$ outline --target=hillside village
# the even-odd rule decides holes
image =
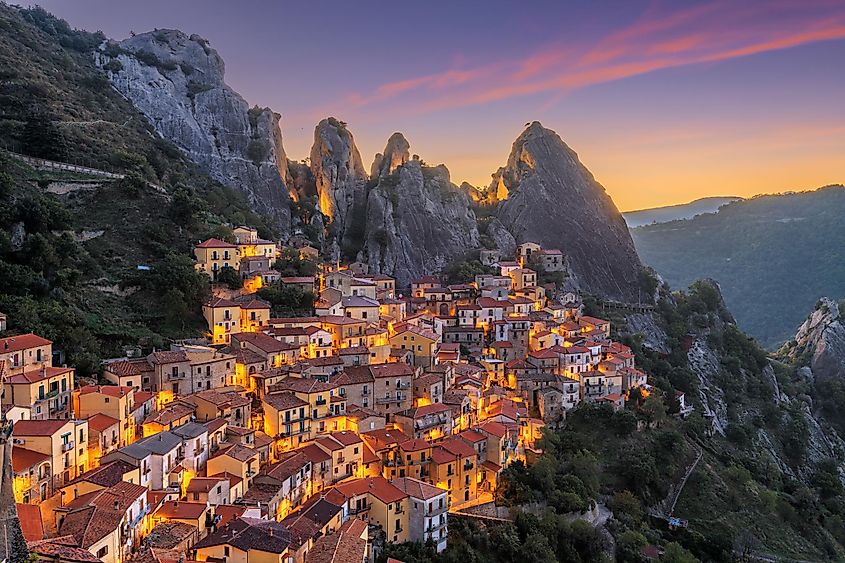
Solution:
[[[473,282],[447,285],[436,275],[413,280],[409,288],[398,288],[393,277],[369,272],[365,263],[321,264],[318,251],[304,243],[289,248],[259,238],[254,228],[236,227],[231,242],[211,238],[194,246],[196,266],[213,280],[214,297],[202,307],[208,327],[207,338],[173,343],[170,349],[106,360],[100,382],[81,382],[49,340],[31,333],[0,338],[3,414],[9,426],[15,502],[28,547],[42,559],[60,561],[228,561],[329,562],[342,552],[344,561],[371,561],[385,542],[432,542],[440,552],[448,545],[449,516],[493,501],[501,471],[516,459],[529,464],[539,456],[543,427],[559,425],[578,404],[602,402],[621,410],[632,388],[641,396],[649,394],[648,375],[636,367],[631,349],[611,338],[611,322],[586,315],[578,294],[539,283],[538,273],[563,270],[564,254],[529,242],[518,247],[515,257],[482,250],[481,261],[494,273],[476,275]],[[310,316],[280,317],[255,292],[269,286],[294,287],[315,297]],[[293,255],[314,265],[314,276],[283,276],[274,266],[280,257]]]

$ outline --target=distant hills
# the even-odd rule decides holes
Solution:
[[[831,186],[808,192],[759,196],[726,204],[715,213],[699,215],[691,219],[670,221],[631,229],[637,250],[644,263],[654,268],[673,288],[680,289],[703,277],[713,278],[720,283],[727,303],[742,328],[768,347],[774,347],[792,338],[797,327],[822,295],[837,299],[845,295],[845,186]]]
[[[663,223],[676,220],[689,219],[704,213],[715,213],[723,205],[742,199],[737,196],[715,196],[697,199],[688,203],[626,212],[622,214],[629,228],[634,228],[655,223]]]

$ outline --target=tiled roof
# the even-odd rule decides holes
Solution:
[[[69,420],[49,419],[44,420],[21,420],[13,424],[12,436],[51,436],[61,429],[70,422]]]
[[[283,392],[280,392],[268,394],[264,396],[263,401],[272,407],[278,410],[284,410],[308,406],[308,403],[296,396],[293,392],[287,391]]]
[[[51,341],[32,333],[29,333],[21,335],[8,337],[0,339],[0,354],[10,353],[52,344]]]
[[[196,245],[197,248],[229,248],[233,249],[237,248],[237,245],[230,243],[214,238],[210,238]]]
[[[178,501],[166,501],[155,514],[154,516],[169,519],[192,520],[198,520],[206,511],[209,506],[205,503]]]
[[[115,374],[120,377],[140,375],[151,370],[151,368],[146,358],[141,358],[139,359],[122,359],[110,362],[105,365],[105,370]]]
[[[89,417],[88,420],[89,429],[91,429],[101,433],[113,426],[119,424],[119,420],[102,413],[98,413]]]
[[[186,351],[160,351],[151,353],[147,358],[149,362],[155,365],[174,363],[188,362],[189,360]]]
[[[41,513],[38,505],[24,504],[16,504],[16,510],[25,541],[38,541],[44,539],[44,530]]]
[[[448,494],[448,491],[439,488],[419,480],[406,477],[392,479],[390,483],[411,497],[424,500],[428,500],[439,496]]]
[[[367,534],[367,523],[357,518],[351,518],[345,522],[335,534],[320,537],[314,544],[310,551],[306,554],[305,563],[359,563],[366,557],[368,539]]]
[[[26,383],[30,384],[46,380],[50,378],[63,375],[67,373],[73,373],[73,368],[61,367],[51,367],[45,366],[39,368],[12,375],[6,378],[6,382],[15,384]]]
[[[84,481],[105,487],[111,487],[123,481],[124,474],[136,468],[129,463],[123,460],[117,459],[103,464],[80,475],[68,484],[73,484]]]
[[[364,494],[370,494],[384,503],[387,504],[400,501],[408,496],[407,494],[393,485],[383,477],[380,476],[376,477],[368,477],[339,483],[334,487],[348,498]]]
[[[21,473],[38,464],[51,459],[52,456],[18,446],[13,446],[12,451],[12,467],[14,473]]]
[[[221,545],[230,545],[244,551],[255,549],[271,553],[282,554],[287,551],[291,543],[290,533],[281,523],[250,518],[238,517],[221,526],[194,545],[194,549],[199,549]]]
[[[129,386],[107,385],[87,385],[80,388],[79,393],[82,395],[93,393],[99,393],[113,397],[123,397],[133,390],[133,388]]]
[[[110,533],[117,529],[129,508],[136,500],[147,493],[147,488],[143,486],[126,482],[121,482],[111,487],[92,494],[89,498],[87,505],[70,511],[63,520],[59,530],[62,535],[70,535],[75,538],[79,547],[89,548]]]

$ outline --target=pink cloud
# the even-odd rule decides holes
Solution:
[[[385,103],[398,102],[404,111],[427,112],[487,103],[544,92],[563,93],[595,84],[613,81],[663,69],[693,64],[721,61],[820,41],[845,39],[845,6],[831,0],[807,0],[799,3],[783,0],[739,5],[722,0],[707,4],[665,13],[653,7],[628,26],[600,38],[593,44],[563,47],[559,40],[520,58],[451,69],[383,84],[371,91],[349,94],[344,101],[360,109],[385,111]]]

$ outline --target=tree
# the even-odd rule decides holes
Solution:
[[[633,530],[627,530],[618,536],[616,543],[616,551],[617,561],[623,562],[641,562],[645,560],[641,550],[648,542],[642,534]]]
[[[661,559],[664,563],[699,563],[699,559],[695,557],[692,553],[685,549],[679,544],[676,542],[670,542],[665,546],[663,555]]]
[[[225,266],[217,273],[217,282],[226,284],[231,289],[239,289],[243,287],[243,281],[239,274],[231,266]]]
[[[35,157],[59,161],[66,159],[67,155],[67,146],[62,132],[53,121],[48,113],[40,109],[32,109],[26,117],[22,137],[23,152]]]

